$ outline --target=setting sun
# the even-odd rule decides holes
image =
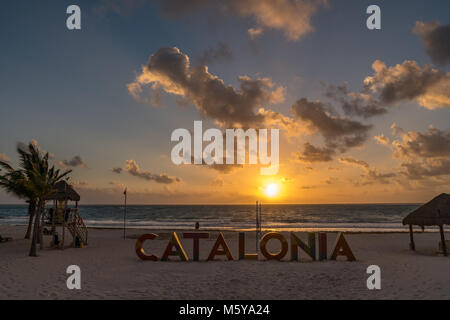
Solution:
[[[278,195],[279,191],[279,187],[278,184],[272,183],[270,184],[268,184],[265,189],[265,193],[268,197],[272,198]]]

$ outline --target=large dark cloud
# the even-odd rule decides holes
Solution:
[[[444,131],[431,127],[424,133],[413,131],[407,132],[395,125],[392,126],[395,135],[399,135],[402,139],[392,141],[393,153],[393,157],[401,160],[401,167],[405,170],[403,173],[412,179],[422,179],[425,177],[434,177],[450,175],[450,131]]]
[[[223,80],[211,74],[206,66],[195,67],[190,65],[189,58],[176,47],[160,48],[154,55],[152,55],[134,82],[128,85],[129,92],[138,101],[144,86],[149,86],[154,89],[160,89],[183,98],[191,103],[205,116],[214,120],[220,125],[231,127],[242,126],[242,127],[251,126],[256,127],[264,122],[264,116],[256,111],[265,104],[281,102],[284,98],[284,91],[282,87],[274,88],[274,84],[267,78],[252,79],[247,76],[238,76],[239,90],[225,84]]]
[[[383,61],[376,60],[373,64],[372,67],[375,72],[373,76],[366,77],[364,81],[365,90],[379,96],[379,100],[383,105],[387,105],[399,102],[416,100],[420,105],[430,109],[440,107],[450,107],[450,74],[444,72],[433,68],[429,65],[425,65],[421,68],[416,61],[410,61],[406,60],[401,64],[388,68]]]
[[[330,107],[326,107],[321,101],[311,101],[305,98],[301,98],[290,108],[295,118],[302,120],[313,132],[318,132],[324,137],[327,148],[332,149],[337,149],[342,152],[344,152],[349,148],[360,146],[368,139],[368,131],[371,129],[372,125],[363,124],[357,121],[339,117]]]
[[[438,22],[431,22],[425,23],[421,21],[417,21],[413,31],[416,34],[420,37],[424,45],[426,53],[427,53],[434,63],[441,65],[447,65],[450,61],[450,24],[442,25]]]
[[[397,130],[397,134],[402,132],[402,141],[397,140],[393,142],[395,153],[394,152],[395,157],[403,159],[417,159],[418,157],[429,158],[445,157],[450,159],[450,131],[443,131],[433,127],[430,127],[424,134],[416,131],[405,132],[404,130],[400,130],[394,125],[394,129]]]

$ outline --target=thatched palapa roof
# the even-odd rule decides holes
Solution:
[[[71,185],[70,185],[65,181],[58,181],[60,182],[56,183],[54,188],[56,192],[46,199],[49,200],[55,200],[64,201],[62,200],[79,201],[80,199],[80,195],[75,191]]]
[[[403,219],[403,225],[414,225],[425,226],[450,224],[450,194],[443,193],[430,201],[409,214],[408,216]]]

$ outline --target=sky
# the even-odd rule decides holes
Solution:
[[[73,170],[70,181],[81,195],[81,204],[114,204],[123,202],[123,189],[127,187],[129,204],[227,204],[250,203],[259,200],[265,203],[414,203],[426,201],[450,188],[450,3],[445,0],[424,1],[248,0],[205,1],[153,0],[37,1],[7,0],[0,3],[0,159],[18,165],[16,148],[19,143],[33,143],[49,154],[57,168]],[[171,133],[179,127],[192,131],[195,120],[202,120],[204,128],[280,129],[280,166],[277,175],[260,175],[260,165],[175,165],[171,160]],[[73,3],[81,8],[81,30],[68,30],[66,8]],[[366,25],[368,6],[374,4],[381,8],[381,30],[369,30]],[[21,203],[19,199],[0,190],[0,203]]]

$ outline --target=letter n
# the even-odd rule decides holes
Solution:
[[[331,260],[336,260],[338,255],[339,256],[346,256],[348,261],[355,261],[356,259],[351,250],[350,247],[344,237],[343,233],[339,232],[337,237],[336,240],[330,259]]]
[[[298,247],[299,247],[312,258],[313,261],[317,260],[316,259],[316,252],[315,239],[316,241],[315,233],[308,233],[308,245],[307,245],[293,233],[291,232],[290,236],[291,244],[291,261],[297,261],[299,260],[298,255]]]

